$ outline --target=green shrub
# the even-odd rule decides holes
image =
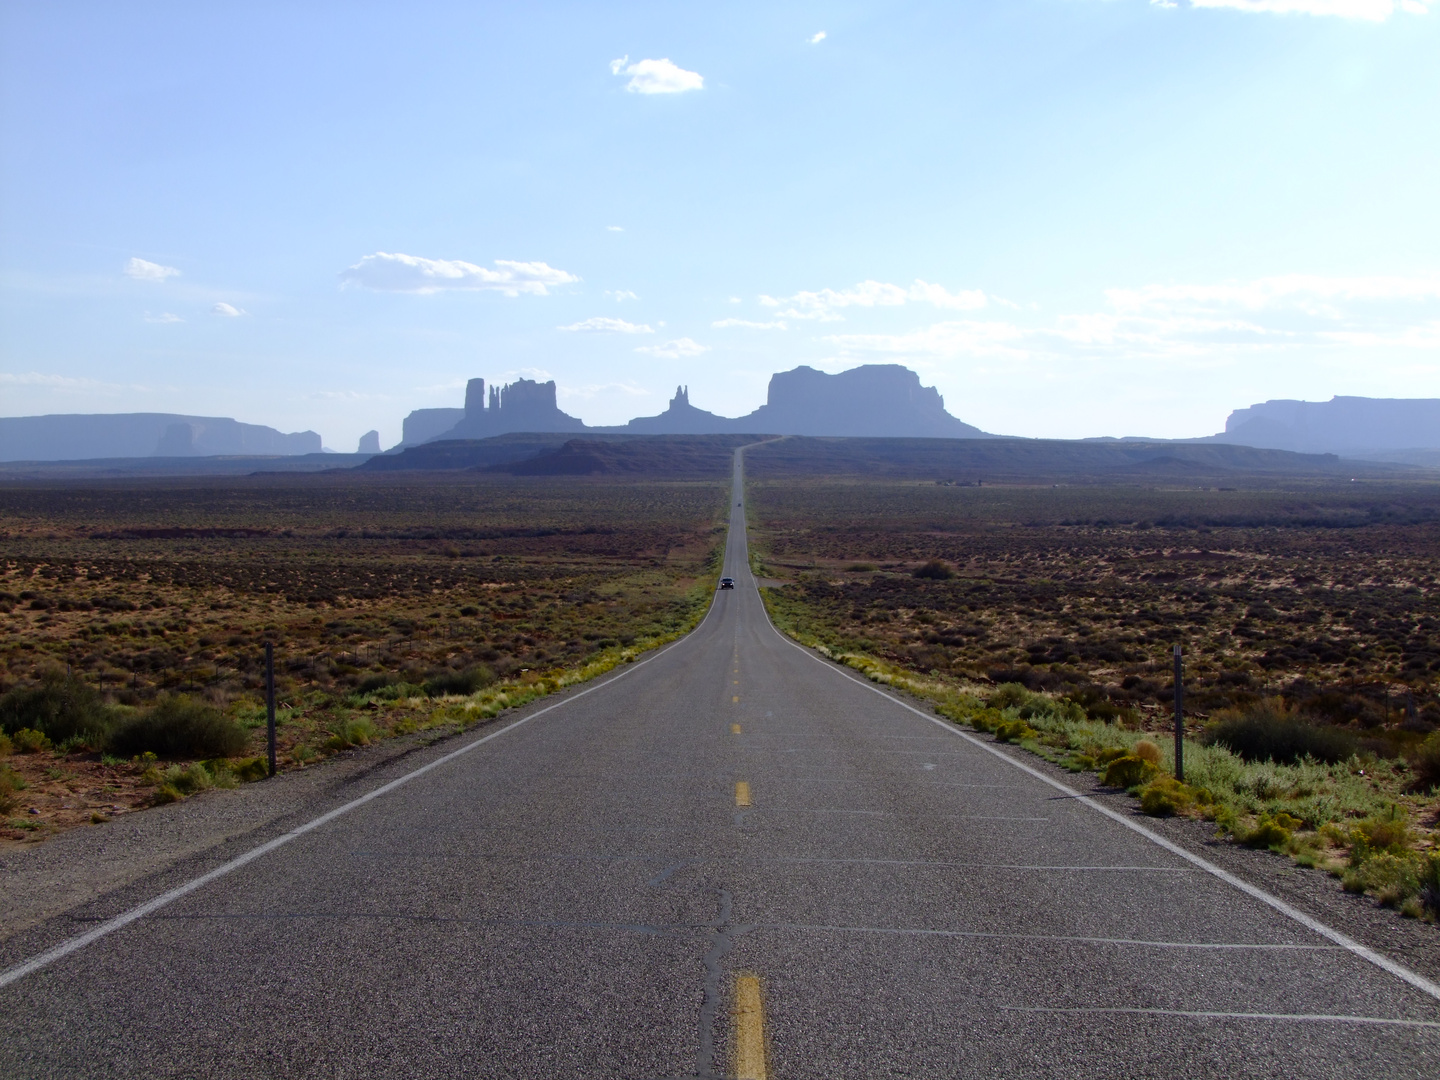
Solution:
[[[424,685],[425,693],[432,697],[451,695],[470,695],[495,682],[494,672],[482,665],[474,665],[461,671],[443,671],[435,673]]]
[[[1304,824],[1301,820],[1285,812],[1281,812],[1274,815],[1262,815],[1253,829],[1237,831],[1237,839],[1246,846],[1254,848],[1267,848],[1273,850],[1282,850],[1291,841],[1294,831]]]
[[[1386,852],[1397,853],[1406,851],[1410,846],[1410,834],[1405,813],[1398,804],[1393,804],[1384,811],[1356,823],[1351,830],[1352,862],[1358,864],[1374,853]]]
[[[1206,729],[1202,741],[1209,745],[1222,744],[1247,762],[1272,761],[1283,764],[1293,764],[1307,757],[1331,764],[1346,760],[1356,752],[1358,744],[1355,736],[1346,730],[1311,723],[1277,697],[1263,700],[1243,710],[1226,710]]]
[[[162,805],[180,800],[186,796],[214,787],[235,787],[235,782],[224,762],[212,763],[213,769],[201,762],[195,762],[187,766],[173,765],[163,771],[153,765],[146,769],[141,778],[144,782],[156,785],[156,790],[151,799],[152,805]]]
[[[0,767],[0,814],[7,814],[15,808],[17,801],[14,797],[16,791],[24,789],[24,782],[9,767]]]
[[[391,675],[382,673],[370,675],[361,680],[357,687],[358,692],[364,694],[381,690],[393,684],[397,680]]]
[[[993,732],[1000,726],[1008,722],[1009,718],[1001,711],[994,708],[983,708],[972,712],[964,718],[976,729],[983,732]]]
[[[998,724],[994,729],[995,738],[999,742],[1019,742],[1027,738],[1033,737],[1036,733],[1024,720],[1011,720]]]
[[[0,757],[7,757],[14,753],[14,745],[8,735],[0,731]]]
[[[1104,747],[1094,752],[1091,756],[1098,765],[1105,766],[1118,759],[1127,756],[1130,752],[1125,747]]]
[[[1110,762],[1103,773],[1102,781],[1106,786],[1130,789],[1145,783],[1154,777],[1158,771],[1155,765],[1133,754],[1127,754]]]
[[[1411,787],[1416,790],[1430,792],[1440,789],[1440,730],[1431,733],[1426,739],[1414,752],[1409,761],[1409,765],[1414,775]]]
[[[1196,793],[1186,785],[1170,777],[1161,776],[1153,780],[1143,788],[1140,794],[1141,810],[1148,815],[1166,817],[1181,813],[1189,809],[1197,802]]]
[[[15,687],[0,698],[0,730],[13,734],[23,729],[39,731],[53,742],[59,743],[78,737],[96,745],[101,743],[113,724],[113,711],[105,705],[97,692],[82,681],[63,674],[49,673],[37,687]]]
[[[360,718],[340,722],[333,730],[325,744],[326,749],[334,751],[367,745],[376,738],[378,733],[371,721],[365,718]]]
[[[269,774],[267,758],[258,756],[253,758],[243,759],[232,764],[231,769],[237,780],[247,783],[266,778]]]
[[[1002,683],[989,697],[986,703],[990,708],[1001,710],[1018,706],[1028,703],[1032,696],[1031,692],[1020,683]]]
[[[205,703],[183,696],[165,696],[151,709],[120,724],[110,736],[108,750],[120,756],[130,756],[150,752],[161,758],[170,759],[230,757],[242,751],[248,742],[247,733],[242,727]]]
[[[933,559],[912,571],[913,577],[921,579],[946,580],[954,577],[954,570],[942,560]]]
[[[16,751],[23,754],[29,754],[41,752],[50,748],[51,744],[49,739],[43,732],[27,728],[23,728],[13,733],[12,740]]]

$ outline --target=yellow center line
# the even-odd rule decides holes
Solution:
[[[767,1080],[763,1006],[759,978],[753,974],[738,973],[735,982],[734,1005],[733,1011],[735,1074],[736,1080]]]
[[[735,723],[731,725],[731,730],[732,734],[738,735],[742,733],[742,729],[740,723]]]
[[[736,805],[740,807],[747,807],[751,805],[751,797],[749,784],[745,781],[737,781],[735,788],[735,795]]]
[[[732,703],[738,703],[740,699],[738,695],[732,697]]]

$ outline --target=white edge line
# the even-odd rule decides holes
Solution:
[[[1118,1014],[1162,1016],[1203,1019],[1228,1019],[1297,1022],[1321,1022],[1430,1028],[1440,1028],[1440,1022],[1397,1018],[1373,1017],[1338,1014],[1295,1014],[1176,1010],[1152,1008],[1086,1007],[1067,1008],[1053,1007],[1025,1007],[997,1006],[1002,1011],[1019,1012],[1075,1014]]]
[[[620,673],[541,708],[434,760],[353,800],[260,845],[215,868],[42,953],[0,972],[0,988],[4,988],[181,898],[351,811],[394,790],[498,737],[502,736],[543,715],[589,694],[606,688],[685,641],[703,626],[715,609],[713,597],[711,607],[695,628],[683,637],[661,647],[644,660],[626,665]]]
[[[828,663],[814,652],[779,631],[771,622],[770,627],[782,640],[830,671],[933,723],[1118,823],[1331,941],[1357,956],[1377,966],[1440,1002],[1440,985],[1371,949],[1299,910],[1279,898],[1161,836],[1143,825],[1079,792],[1073,788],[1014,758],[950,722],[919,709],[835,664]]]

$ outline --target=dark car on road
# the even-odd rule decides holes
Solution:
[[[720,580],[719,587],[721,590],[734,589],[734,580],[729,577],[724,577]]]

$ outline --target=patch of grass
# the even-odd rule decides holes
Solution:
[[[335,725],[324,745],[327,750],[336,751],[368,745],[375,740],[378,734],[374,724],[369,719],[361,717],[343,721]]]
[[[121,723],[111,735],[108,748],[112,753],[129,756],[149,752],[166,759],[229,757],[242,751],[249,742],[245,729],[212,706],[188,697],[166,695],[153,708]]]

